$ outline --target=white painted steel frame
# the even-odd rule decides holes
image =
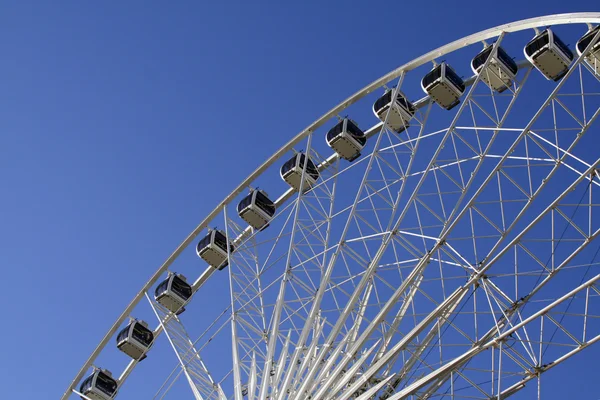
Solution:
[[[431,171],[433,165],[438,155],[454,128],[459,116],[468,103],[474,88],[480,80],[480,73],[475,80],[475,84],[471,88],[446,132],[424,173],[415,187],[411,196],[405,203],[406,205],[392,228],[388,229],[386,236],[374,258],[370,261],[369,270],[362,276],[361,283],[366,282],[375,271],[381,257],[391,242],[395,232],[404,218],[408,209],[412,204],[429,171]],[[375,321],[379,321],[383,319],[392,306],[399,300],[400,296],[418,280],[437,246],[442,246],[445,241],[443,237],[437,241],[436,246],[420,261],[388,300],[383,308],[375,319]],[[362,334],[359,340],[348,353],[353,355],[375,329],[375,324],[372,324],[370,328],[365,330]],[[362,291],[360,283],[355,291],[357,296],[352,298],[348,303],[343,314],[345,318],[340,318],[339,323],[343,323],[354,306],[354,302],[358,299],[358,294]],[[333,377],[340,373],[351,359],[346,357],[345,362],[338,363],[335,370],[331,373]],[[326,394],[325,390],[327,383],[322,385],[323,389],[315,394],[314,400],[318,400]],[[330,335],[330,340],[339,334],[339,331],[334,328]],[[497,48],[500,44],[502,40],[503,34],[501,34],[494,46]],[[320,355],[321,359],[325,354],[328,342],[326,342]],[[483,67],[484,72],[491,59],[489,57]],[[333,367],[335,361],[334,357],[330,357],[329,361]],[[301,390],[298,395],[303,395]]]
[[[269,167],[307,136],[345,108],[373,91],[404,73],[453,51],[471,44],[498,36],[504,32],[513,32],[542,26],[577,23],[600,23],[600,13],[572,13],[533,18],[503,25],[474,34],[448,44],[426,54],[404,65],[376,80],[344,101],[307,127],[273,155],[247,178],[229,195],[197,226],[160,267],[134,298],[110,329],[97,347],[92,353],[63,395],[61,400],[66,400],[74,390],[101,351],[128,317],[147,291],[151,290],[152,287],[173,262],[207,225],[227,205]],[[201,287],[214,272],[214,268],[209,267],[193,285],[194,291]],[[120,377],[118,381],[123,382],[136,364],[133,360]],[[275,202],[279,206],[293,194],[293,190],[289,190]],[[337,158],[335,154],[319,167],[326,167]],[[155,334],[161,334],[158,328]]]
[[[226,398],[219,384],[214,381],[195,346],[181,321],[168,310],[155,302],[146,293],[146,297],[166,336],[177,358],[181,368],[188,381],[196,400],[225,400]]]
[[[600,274],[599,274],[562,296],[523,321],[509,329],[501,333],[495,338],[480,346],[475,347],[437,370],[420,379],[406,388],[390,397],[388,400],[396,400],[403,399],[413,394],[419,389],[432,382],[433,380],[441,375],[446,374],[464,364],[470,359],[490,347],[502,344],[503,340],[534,320],[543,316],[566,300],[572,297],[581,291],[588,288],[600,280]],[[566,354],[563,359],[570,356]]]

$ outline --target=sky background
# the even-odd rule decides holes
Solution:
[[[51,399],[60,396],[96,344],[150,275],[197,224],[251,171],[312,121],[358,89],[401,64],[450,41],[499,24],[546,14],[595,10],[596,2],[580,1],[508,2],[506,6],[492,7],[479,2],[351,2],[211,2],[189,1],[169,2],[35,2],[0,2],[1,84],[0,109],[0,175],[3,190],[0,199],[0,244],[3,278],[0,299],[7,307],[0,332],[0,381],[5,399]],[[572,372],[560,367],[561,373],[591,396],[596,392],[581,383],[597,375],[597,370]],[[563,398],[568,389],[559,385],[547,398]],[[208,295],[223,295],[218,290],[207,287]]]

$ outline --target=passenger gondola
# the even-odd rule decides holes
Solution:
[[[400,133],[410,126],[409,122],[413,117],[416,111],[414,105],[399,91],[394,105],[391,109],[391,111],[387,121],[388,126],[397,133]],[[388,89],[383,96],[376,101],[373,106],[373,113],[383,122],[385,122],[387,111],[391,108],[393,89]]]
[[[460,103],[460,98],[465,90],[465,83],[447,63],[442,62],[425,75],[421,82],[422,89],[426,93],[439,105],[446,110],[450,110]]]
[[[129,323],[126,327],[121,330],[117,336],[117,347],[127,355],[136,360],[141,361],[146,358],[146,354],[153,342],[154,338],[154,334],[148,327],[147,323],[143,321],[135,320]]]
[[[270,200],[265,192],[261,190],[252,190],[250,194],[249,194],[241,200],[237,207],[238,215],[252,227],[259,230],[266,228],[274,215],[276,210],[275,204]]]
[[[536,35],[524,48],[524,53],[528,61],[545,76],[548,80],[559,81],[568,71],[570,65],[574,58],[573,54],[566,44],[550,29],[547,29]]]
[[[210,265],[218,270],[222,270],[228,266],[228,252],[227,248],[228,242],[225,234],[215,229],[209,232],[197,245],[197,255],[204,260]],[[234,249],[233,245],[229,243],[229,252],[233,253]]]
[[[352,162],[360,156],[360,152],[366,143],[366,137],[364,132],[359,128],[355,122],[347,118],[344,118],[328,131],[326,138],[327,143],[340,157]]]
[[[304,184],[303,189],[307,190],[314,185],[319,178],[320,174],[316,166],[309,157],[308,157],[303,153],[296,154],[281,166],[280,175],[284,181],[296,190],[300,190],[304,166],[306,163],[306,169],[304,175]]]
[[[590,51],[585,58],[585,61],[588,65],[594,72],[598,76],[600,76],[600,40],[597,40],[592,46]],[[576,46],[577,53],[580,57],[587,47],[592,41],[596,35],[600,32],[600,24],[594,28],[590,30],[583,36],[579,39]]]
[[[183,306],[192,295],[192,288],[187,282],[184,275],[172,273],[170,272],[167,278],[156,287],[155,292],[155,300],[163,306],[172,312],[179,314],[184,311]]]
[[[110,371],[102,369],[95,369],[94,372],[83,381],[80,386],[80,393],[92,400],[112,400],[116,394],[118,386],[118,382],[112,376]]]
[[[510,56],[499,46],[495,50],[493,45],[488,45],[478,55],[474,57],[471,63],[472,70],[475,74],[480,75],[485,84],[492,89],[501,93],[507,89],[512,83],[518,71],[518,66]],[[489,63],[487,72],[482,70],[488,58],[491,58]]]

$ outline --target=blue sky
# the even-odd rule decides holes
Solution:
[[[433,2],[355,2],[181,2],[171,3],[131,1],[125,3],[61,2],[4,2],[0,18],[3,54],[0,70],[4,76],[0,101],[0,172],[4,195],[0,198],[2,258],[4,283],[0,298],[8,307],[0,335],[1,381],[5,398],[57,398],[111,324],[149,276],[208,212],[258,165],[306,125],[364,85],[401,64],[447,42],[489,27],[534,16],[564,12],[592,11],[597,4],[590,1],[519,3],[520,8],[498,7],[492,12],[478,2],[462,2],[447,9]],[[207,296],[223,294],[209,287]],[[583,370],[571,377],[582,380]]]

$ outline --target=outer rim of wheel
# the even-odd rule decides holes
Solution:
[[[257,168],[245,179],[210,212],[163,263],[140,290],[118,318],[88,358],[60,399],[66,400],[73,394],[72,392],[83,378],[85,373],[93,364],[97,357],[117,331],[146,293],[167,270],[174,261],[192,242],[201,231],[205,229],[224,207],[230,203],[268,168],[276,162],[297,144],[340,112],[370,93],[403,74],[437,58],[467,46],[492,38],[496,37],[502,33],[510,33],[550,25],[581,24],[600,24],[600,12],[580,12],[548,15],[526,19],[496,26],[464,37],[437,48],[406,63],[375,80],[350,96],[306,127],[283,146]],[[209,266],[201,276],[205,278],[200,284],[204,283],[216,269]]]

